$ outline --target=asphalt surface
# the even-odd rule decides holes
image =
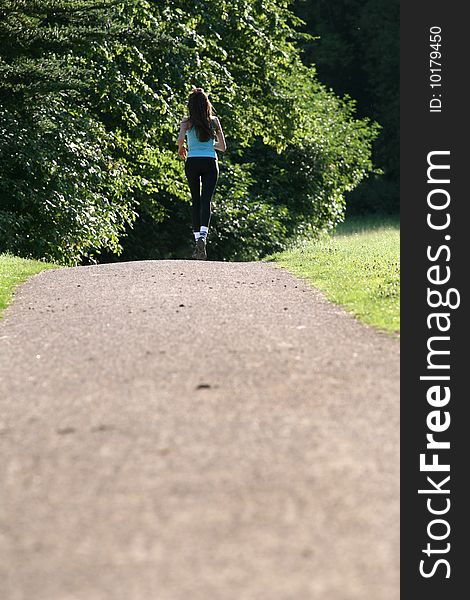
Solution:
[[[0,325],[0,599],[13,600],[399,600],[399,341],[362,325],[287,272],[268,264],[173,261],[147,261],[45,271],[22,285]]]

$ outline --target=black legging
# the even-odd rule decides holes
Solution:
[[[193,231],[199,231],[201,226],[209,226],[211,213],[210,206],[217,182],[219,172],[217,159],[208,157],[191,157],[186,160],[185,167],[186,176],[189,184],[192,200],[192,209]]]

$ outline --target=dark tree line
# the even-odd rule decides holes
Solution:
[[[316,64],[319,79],[340,95],[348,94],[357,101],[358,114],[373,119],[381,125],[381,131],[374,145],[374,164],[382,170],[382,175],[369,178],[348,198],[352,211],[361,212],[378,211],[397,212],[399,203],[399,0],[337,0],[333,2],[326,0],[295,0],[295,13],[305,21],[304,30],[316,38],[302,43],[304,64]]]

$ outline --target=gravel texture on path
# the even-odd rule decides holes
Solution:
[[[145,261],[44,271],[20,287],[0,326],[0,599],[13,600],[399,600],[399,340],[362,325],[303,281],[268,263],[232,263],[180,261]]]

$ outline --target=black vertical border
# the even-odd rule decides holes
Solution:
[[[465,489],[470,481],[470,421],[467,416],[470,398],[465,375],[470,372],[470,350],[467,300],[470,274],[470,229],[467,221],[470,207],[469,179],[470,175],[469,125],[470,99],[466,93],[470,70],[470,27],[468,3],[454,0],[401,0],[401,130],[401,263],[402,267],[401,402],[401,600],[459,600],[468,594],[467,579],[470,575],[467,511],[470,505]],[[425,399],[429,382],[420,381],[419,376],[425,374],[427,362],[427,340],[431,334],[426,323],[426,317],[432,310],[427,305],[427,269],[431,264],[426,257],[427,245],[437,247],[447,242],[451,251],[450,261],[441,260],[440,264],[452,268],[449,286],[459,289],[462,303],[458,309],[451,310],[450,351],[451,400],[445,410],[450,410],[451,426],[440,438],[450,440],[451,448],[446,451],[451,466],[450,493],[451,508],[445,517],[451,526],[449,538],[441,542],[434,542],[427,537],[427,526],[432,519],[426,507],[426,496],[417,494],[426,484],[426,474],[420,473],[418,456],[426,450],[426,417],[431,408]],[[426,223],[428,210],[427,195],[430,189],[426,176],[428,151],[450,150],[450,206],[451,222],[448,232],[431,231]],[[429,113],[429,101],[432,96],[429,77],[430,29],[434,25],[442,28],[442,113]],[[446,569],[441,565],[428,580],[419,574],[419,564],[422,559],[427,559],[427,568],[434,563],[422,551],[429,541],[437,548],[451,544],[448,554],[433,555],[435,559],[446,558],[451,566],[450,579],[445,578]],[[444,473],[436,473],[436,480],[441,480]],[[444,240],[444,234],[450,234],[451,240]]]

